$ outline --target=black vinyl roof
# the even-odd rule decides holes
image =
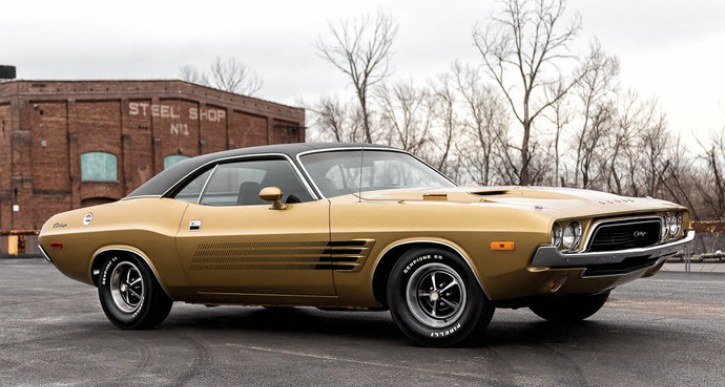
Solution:
[[[300,153],[315,150],[342,148],[347,148],[396,149],[392,147],[380,145],[353,143],[296,143],[290,144],[269,145],[235,149],[197,156],[177,163],[158,174],[125,197],[129,198],[143,196],[161,196],[189,174],[203,166],[214,163],[216,160],[233,158],[239,156],[248,156],[270,154],[283,154],[288,156],[296,163],[296,156]]]

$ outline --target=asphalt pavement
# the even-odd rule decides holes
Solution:
[[[39,259],[0,260],[0,386],[120,386],[143,385],[166,386],[354,386],[361,385],[440,386],[725,386],[725,274],[664,272],[652,278],[639,280],[616,289],[602,311],[580,324],[555,324],[544,322],[527,309],[497,311],[482,343],[456,348],[423,348],[415,345],[398,332],[388,312],[326,312],[311,308],[276,311],[253,307],[208,307],[176,303],[165,323],[150,331],[120,331],[107,322],[98,301],[96,289],[64,277],[51,265]]]

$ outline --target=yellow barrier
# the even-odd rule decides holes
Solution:
[[[14,230],[10,231],[0,231],[0,257],[11,257],[22,256],[26,257],[39,255],[37,244],[38,231],[30,230]]]
[[[16,235],[9,235],[7,239],[8,243],[8,254],[10,255],[17,256],[18,254],[18,236]]]

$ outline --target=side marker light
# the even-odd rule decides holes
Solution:
[[[515,246],[515,243],[511,241],[493,241],[495,242],[491,242],[491,250],[505,251],[509,251],[514,250]]]

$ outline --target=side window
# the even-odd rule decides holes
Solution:
[[[197,202],[207,180],[213,169],[208,170],[192,180],[183,187],[174,197],[174,198],[185,201],[190,202],[196,203]]]
[[[115,155],[105,152],[89,152],[81,155],[81,175],[82,181],[98,181],[96,182],[107,181],[113,182],[117,181],[117,159]]]
[[[262,201],[259,197],[259,193],[263,188],[273,186],[280,188],[283,194],[282,201],[286,203],[304,202],[313,200],[308,191],[300,181],[298,176],[286,160],[273,159],[271,160],[256,160],[222,164],[218,165],[212,174],[200,200],[201,204],[216,206],[261,205],[270,203]]]
[[[335,165],[325,173],[324,178],[317,182],[318,186],[325,192],[340,192],[344,191],[347,186],[345,177],[343,169],[340,165]]]

